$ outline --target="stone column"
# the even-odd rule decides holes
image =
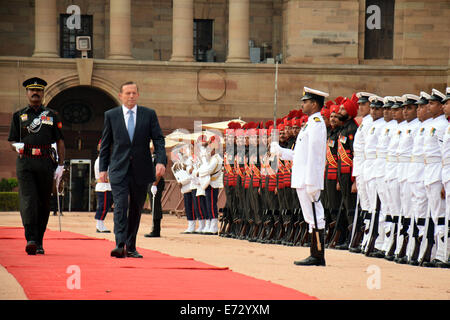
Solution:
[[[229,30],[228,53],[227,62],[250,62],[249,55],[249,0],[229,0],[229,24],[228,26]]]
[[[110,0],[110,50],[108,58],[111,59],[133,59],[131,52],[131,0]]]
[[[59,57],[57,45],[57,17],[56,0],[40,0],[35,2],[35,47],[33,57]]]
[[[193,31],[194,9],[194,5],[193,0],[173,0],[173,16],[172,39],[172,54],[171,61],[194,61],[193,54]]]

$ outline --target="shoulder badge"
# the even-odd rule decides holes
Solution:
[[[315,117],[312,119],[316,122],[321,122],[321,121],[319,117]]]
[[[432,127],[430,131],[430,135],[433,136],[434,136],[434,134],[436,130],[436,129]]]

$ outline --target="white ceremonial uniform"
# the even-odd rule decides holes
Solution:
[[[397,169],[398,167],[397,153],[396,153],[402,131],[407,122],[402,120],[402,122],[393,127],[393,134],[388,147],[387,152],[385,171],[385,179],[388,190],[388,206],[387,210],[393,222],[386,224],[385,231],[388,226],[391,228],[388,232],[389,236],[385,237],[385,242],[383,246],[384,251],[388,252],[394,242],[394,237],[395,227],[399,218],[401,209],[400,198],[400,187],[398,181]]]
[[[385,122],[384,118],[380,118],[374,121],[373,121],[365,137],[364,154],[365,160],[363,166],[363,174],[369,201],[369,211],[372,215],[371,216],[371,220],[365,220],[366,225],[364,229],[369,230],[370,224],[374,218],[376,210],[377,204],[377,195],[376,180],[382,173],[376,170],[377,149],[378,141],[379,137],[381,136],[382,130],[386,122]],[[368,236],[367,234],[366,239],[362,246],[364,252],[367,244]]]
[[[291,187],[296,189],[299,200],[305,220],[309,225],[309,232],[311,233],[313,228],[320,229],[325,229],[324,209],[318,198],[320,192],[324,187],[324,178],[326,155],[326,149],[327,133],[325,123],[319,111],[309,116],[306,124],[298,134],[294,150],[281,148],[281,159],[293,161],[291,181]],[[317,226],[315,224],[313,212],[313,204],[315,207]],[[315,193],[317,195],[313,203],[310,195]]]
[[[447,230],[450,226],[450,166],[450,125],[448,125],[444,135],[442,147],[442,165],[443,163],[442,172],[442,183],[444,184],[445,190],[446,215]],[[442,262],[448,262],[450,258],[450,240],[448,236],[448,232],[447,232],[444,240],[447,245],[447,251],[442,253],[438,252],[437,257],[438,259],[438,254],[442,254],[439,258],[443,258]]]
[[[408,167],[408,173],[407,182],[410,186],[411,190],[411,218],[414,218],[414,222],[418,229],[418,238],[423,237],[424,233],[425,221],[427,214],[427,206],[428,202],[424,182],[424,170],[425,166],[424,159],[424,138],[428,127],[432,120],[433,119],[427,119],[421,123],[415,136],[413,143],[413,148],[411,154],[411,161]],[[413,246],[415,239],[411,237],[408,244],[407,256],[409,260],[412,254]]]
[[[398,176],[397,180],[400,187],[400,215],[398,224],[399,228],[397,235],[397,244],[395,254],[399,254],[402,247],[402,243],[405,235],[412,228],[409,222],[412,216],[411,208],[412,204],[411,200],[412,196],[412,192],[410,183],[408,183],[408,172],[411,161],[413,145],[414,145],[414,139],[419,129],[420,121],[416,118],[406,123],[399,139],[399,143],[396,151],[397,157],[397,170]],[[402,232],[402,226],[408,228]],[[402,221],[406,222],[402,225]]]
[[[445,219],[445,201],[441,197],[441,191],[443,187],[442,178],[442,161],[441,146],[442,148],[444,134],[448,126],[448,122],[444,114],[431,121],[424,138],[424,150],[425,160],[424,181],[428,202],[428,207],[427,211],[434,224],[434,231],[435,244],[432,252],[430,261],[435,258],[442,261],[438,253],[445,252],[444,248],[444,244],[441,240],[444,236],[444,231],[446,232],[444,223]]]
[[[376,183],[377,193],[380,199],[381,205],[378,230],[379,235],[376,240],[375,244],[375,248],[381,251],[385,250],[383,247],[386,233],[387,233],[386,226],[390,227],[390,222],[386,222],[386,217],[389,213],[389,205],[388,207],[389,199],[385,176],[386,174],[386,160],[388,147],[394,133],[394,131],[397,125],[397,121],[393,120],[384,123],[384,127],[382,127],[376,148],[376,154],[377,158],[375,161],[374,169],[378,172],[376,179]]]
[[[222,169],[223,161],[220,155],[218,154],[214,154],[213,156],[209,158],[206,165],[201,167],[199,171],[199,175],[202,176],[209,175],[210,177],[210,184],[212,188],[223,188],[223,171]]]
[[[360,205],[362,210],[369,211],[370,205],[363,173],[364,155],[365,138],[369,129],[370,129],[373,119],[370,114],[364,117],[354,136],[353,151],[354,156],[353,159],[353,170],[352,175],[355,177],[358,196]]]

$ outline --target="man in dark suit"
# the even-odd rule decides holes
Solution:
[[[109,166],[109,178],[115,203],[114,214],[114,230],[116,241],[116,248],[111,251],[111,256],[119,258],[127,257],[142,258],[136,249],[136,236],[138,231],[142,209],[146,198],[148,184],[155,181],[155,177],[164,176],[165,166],[167,162],[164,138],[155,111],[145,107],[136,105],[139,94],[137,85],[133,82],[126,82],[120,87],[119,98],[123,105],[105,112],[105,117],[100,154],[100,180],[106,182],[108,178],[107,171]],[[154,166],[150,149],[150,140],[154,143],[156,169]]]

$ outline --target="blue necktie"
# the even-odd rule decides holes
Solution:
[[[128,134],[129,132],[130,141],[134,140],[133,139],[134,132],[135,128],[134,121],[134,115],[133,111],[129,110],[128,112],[129,116],[128,121]]]

